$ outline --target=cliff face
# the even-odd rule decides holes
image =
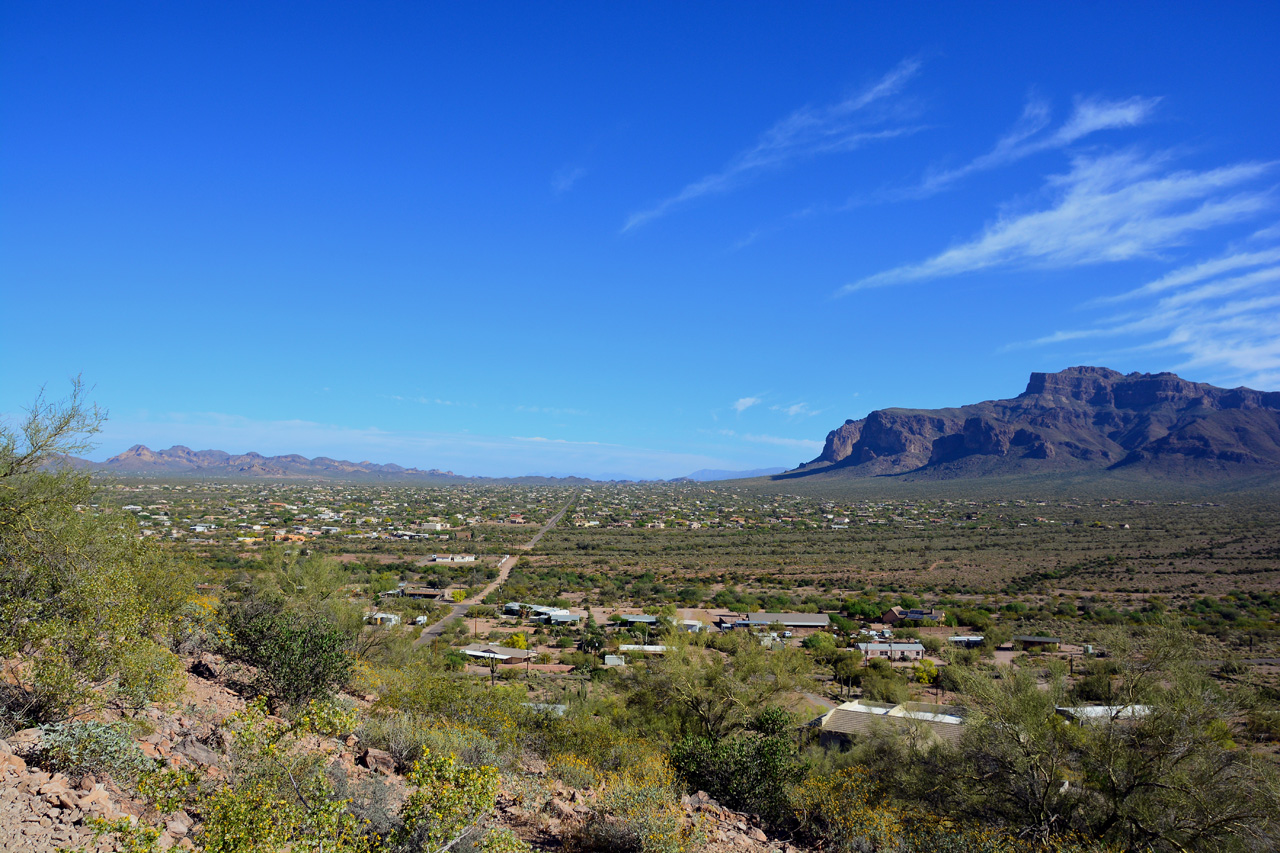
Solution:
[[[1125,375],[1102,367],[1075,367],[1056,373],[1033,373],[1024,392],[1015,398],[978,403],[953,409],[927,410],[890,409],[874,411],[862,420],[849,420],[828,434],[822,454],[785,477],[840,469],[850,476],[909,474],[935,478],[1095,468],[1148,467],[1211,474],[1250,468],[1280,468],[1280,392],[1263,392],[1246,388],[1228,389],[1187,381],[1171,373]]]

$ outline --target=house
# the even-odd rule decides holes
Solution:
[[[604,658],[604,665],[607,667],[617,667],[626,665],[625,658],[619,655],[606,655]]]
[[[535,656],[536,652],[529,650],[514,649],[492,644],[475,643],[464,647],[460,650],[467,656],[482,660],[496,659],[501,662],[515,661],[520,662]]]
[[[450,590],[424,586],[406,585],[401,591],[404,597],[422,600],[441,601],[450,600]]]
[[[931,621],[940,623],[944,621],[946,616],[945,611],[933,609],[892,607],[881,616],[881,621],[886,624],[892,625],[902,621]]]
[[[968,636],[953,636],[948,638],[948,642],[960,648],[975,648],[981,646],[985,639],[982,635],[970,635]]]
[[[688,619],[684,620],[679,620],[676,624],[678,629],[683,632],[696,633],[703,632],[705,627],[701,620],[693,620]]]
[[[635,652],[647,654],[664,654],[668,648],[664,645],[623,644],[619,646],[619,652]]]
[[[1151,706],[1143,705],[1121,705],[1119,706],[1098,706],[1056,707],[1056,713],[1075,725],[1088,725],[1106,722],[1128,721],[1142,718],[1150,714],[1152,710]]]
[[[437,563],[447,563],[451,564],[475,562],[477,556],[468,554],[434,554],[430,556],[430,562]]]
[[[653,615],[641,614],[618,614],[619,618],[618,622],[625,627],[634,627],[638,625],[644,625],[652,627],[658,625],[659,617]]]
[[[965,722],[963,709],[927,703],[907,702],[896,705],[865,700],[857,700],[843,704],[812,721],[809,726],[819,730],[819,741],[823,747],[841,746],[858,738],[874,735],[879,727],[902,730],[911,728],[924,735],[927,740],[940,740],[954,745],[959,742]]]
[[[735,617],[720,617],[719,626],[723,631],[737,628],[756,629],[764,629],[774,624],[780,624],[785,628],[792,630],[820,630],[828,628],[830,624],[829,616],[824,613],[792,613],[759,612],[751,614],[745,614]]]
[[[1022,636],[1015,636],[1012,638],[1015,648],[1020,648],[1027,651],[1038,650],[1054,651],[1061,643],[1061,639],[1056,637],[1031,635],[1026,635]]]
[[[401,617],[395,613],[376,612],[370,616],[368,620],[370,624],[385,626],[389,627],[401,623]]]
[[[581,619],[582,615],[572,613],[568,610],[551,606],[527,604],[519,602],[508,602],[503,607],[503,615],[512,616],[522,616],[527,615],[531,621],[552,625],[576,625]]]
[[[857,643],[856,647],[868,660],[874,658],[882,658],[892,661],[918,661],[923,659],[924,653],[924,647],[920,643],[910,642],[868,642],[866,643]]]

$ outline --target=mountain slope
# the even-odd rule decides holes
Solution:
[[[931,410],[891,409],[873,411],[862,420],[851,420],[829,433],[820,456],[781,477],[787,478],[825,473],[847,477],[899,475],[911,478],[936,479],[1115,469],[1172,477],[1213,477],[1280,468],[1280,392],[1261,392],[1246,388],[1226,389],[1185,380],[1171,373],[1125,375],[1102,367],[1073,367],[1057,373],[1033,373],[1025,391],[1013,399],[988,401],[955,408]]]

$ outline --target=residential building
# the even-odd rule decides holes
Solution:
[[[822,630],[830,627],[830,617],[824,613],[796,613],[759,612],[750,614],[743,614],[735,616],[720,616],[718,625],[723,630],[739,628],[754,629],[764,629],[777,623],[792,631],[813,630]]]
[[[941,623],[946,619],[945,611],[936,609],[909,608],[893,607],[884,613],[881,618],[882,623],[892,625],[902,621],[930,621]]]
[[[874,736],[880,727],[892,730],[914,729],[928,740],[940,740],[954,745],[959,742],[965,722],[964,711],[958,707],[912,702],[893,704],[862,700],[855,700],[841,705],[811,722],[810,726],[819,730],[819,741],[825,747],[839,746],[863,737]]]
[[[483,660],[496,659],[501,662],[514,661],[521,662],[535,656],[536,652],[529,650],[524,650],[504,647],[493,644],[475,643],[464,647],[460,650],[469,657]]]
[[[910,642],[869,642],[867,643],[857,643],[856,648],[869,660],[873,658],[881,658],[893,661],[918,661],[924,658],[924,647],[920,643]]]

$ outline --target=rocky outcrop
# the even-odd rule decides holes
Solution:
[[[1083,366],[1055,373],[1032,373],[1025,391],[1013,399],[988,401],[952,409],[926,410],[889,409],[873,411],[862,420],[849,420],[829,433],[821,455],[783,478],[838,471],[845,476],[907,475],[925,479],[1070,470],[1142,469],[1188,476],[1232,474],[1244,469],[1280,470],[1280,392],[1264,392],[1246,388],[1226,389],[1186,380],[1171,373],[1125,375],[1108,368]]]

